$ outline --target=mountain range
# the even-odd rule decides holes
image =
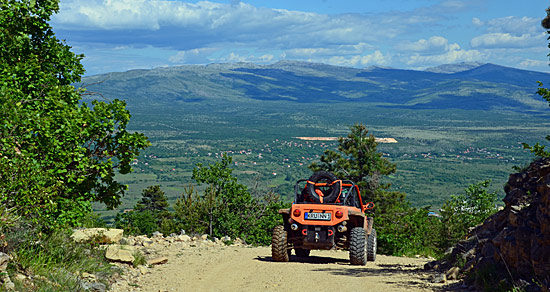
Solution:
[[[82,83],[89,91],[98,92],[107,98],[118,98],[127,100],[130,107],[142,105],[168,105],[194,103],[203,103],[214,104],[218,101],[234,102],[239,104],[256,101],[263,102],[286,102],[299,104],[318,103],[366,103],[380,107],[418,109],[508,110],[523,112],[543,109],[547,106],[536,93],[538,80],[547,84],[550,78],[548,73],[516,69],[493,64],[465,63],[444,65],[427,69],[423,71],[376,67],[361,69],[295,61],[282,61],[269,65],[260,65],[245,63],[198,65],[189,65],[159,68],[148,70],[135,70],[84,77]]]

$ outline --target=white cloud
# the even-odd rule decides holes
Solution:
[[[391,62],[391,55],[387,54],[385,55],[383,54],[378,50],[372,54],[364,56],[363,55],[360,59],[361,65],[365,66],[376,65],[389,65]]]
[[[123,0],[68,0],[61,3],[60,13],[53,18],[54,27],[58,30],[71,32],[72,37],[80,41],[112,43],[116,45],[145,44],[168,47],[184,51],[197,48],[227,45],[285,49],[322,48],[339,45],[354,45],[362,43],[379,43],[400,36],[406,31],[414,27],[435,21],[434,17],[425,13],[415,14],[396,13],[371,15],[355,14],[335,14],[331,15],[258,7],[242,2],[234,1],[230,4],[207,2],[188,3],[177,1]]]
[[[483,29],[483,33],[470,39],[470,46],[472,50],[480,52],[483,56],[483,61],[490,62],[513,67],[519,67],[533,69],[541,71],[547,71],[543,62],[535,60],[537,56],[545,55],[546,48],[547,44],[545,31],[540,25],[540,19],[531,17],[511,16],[482,20],[475,18],[472,19],[472,24],[477,27]]]
[[[456,48],[458,49],[453,49],[441,54],[431,55],[422,55],[416,54],[411,56],[405,57],[406,64],[419,67],[425,66],[429,66],[462,62],[469,62],[480,61],[484,59],[483,56],[484,56],[480,51],[476,50],[464,50]]]
[[[148,57],[151,64],[142,67],[149,67],[158,64],[201,64],[215,62],[251,62],[266,63],[284,59],[293,59],[347,66],[381,65],[398,67],[409,66],[433,66],[445,63],[479,60],[493,62],[501,60],[494,56],[505,55],[512,51],[519,58],[514,60],[516,67],[523,60],[525,65],[536,64],[525,60],[536,58],[533,48],[546,48],[546,40],[538,19],[514,16],[491,19],[472,18],[471,24],[459,24],[468,27],[457,36],[457,19],[470,19],[461,12],[471,16],[472,7],[479,7],[479,1],[465,0],[448,0],[426,1],[418,8],[407,11],[396,10],[376,13],[322,14],[256,6],[237,0],[220,1],[148,0],[63,0],[60,4],[60,13],[53,17],[52,24],[57,35],[68,40],[70,45],[77,44],[88,57],[84,62],[110,62],[124,56],[129,64],[134,59],[138,62],[130,67],[149,63],[137,59]],[[99,50],[93,48],[98,44],[106,48]],[[127,69],[121,66],[112,71]],[[532,55],[519,56],[528,51]],[[481,35],[470,35],[481,30]],[[493,53],[500,50],[507,50],[499,54]],[[470,43],[462,39],[469,37]]]
[[[472,18],[472,24],[473,24],[478,27],[480,27],[484,25],[485,23],[478,18],[477,17],[473,17],[475,18]]]
[[[517,48],[530,47],[538,43],[539,41],[544,39],[544,36],[540,35],[535,36],[528,34],[523,34],[519,36],[516,36],[509,33],[489,33],[476,37],[471,40],[471,46],[474,48]]]
[[[189,50],[180,51],[175,55],[170,56],[168,60],[173,63],[199,64],[206,64],[212,61],[209,56],[220,49],[214,48],[197,48]]]
[[[485,33],[471,39],[470,44],[473,48],[484,48],[488,49],[503,48],[526,48],[543,45],[545,41],[544,29],[540,27],[540,19],[525,17],[508,16],[506,17],[491,19],[484,22],[476,18],[472,20],[473,24],[485,28]]]
[[[297,48],[293,49],[285,50],[285,57],[290,58],[307,58],[328,56],[337,55],[345,56],[352,55],[360,55],[369,50],[371,50],[375,47],[364,42],[360,42],[356,44],[346,45],[336,45],[328,47],[318,48]]]
[[[539,67],[548,66],[549,62],[548,60],[540,60],[526,59],[519,63],[520,67],[525,68],[534,68]]]
[[[219,59],[218,61],[231,63],[242,62],[256,63],[263,64],[271,63],[275,58],[272,54],[265,54],[258,56],[257,56],[253,54],[247,54],[245,51],[245,54],[241,55],[240,53],[232,52],[226,56]]]
[[[460,48],[459,44],[453,43],[454,44],[449,44],[447,39],[443,37],[439,36],[433,36],[428,39],[421,39],[415,42],[405,42],[397,48],[408,51],[421,52],[433,52],[431,53],[439,52],[443,52],[451,50],[456,50]]]
[[[520,35],[528,33],[531,34],[536,34],[544,31],[540,25],[541,19],[526,17],[508,16],[489,20],[486,24],[488,32],[495,33],[508,33],[516,35]]]
[[[308,59],[308,61],[325,63],[333,65],[355,67],[362,66],[379,65],[383,65],[383,66],[391,64],[392,58],[391,54],[383,54],[381,51],[377,50],[370,54],[365,55],[343,56],[334,56],[329,58],[323,59]]]

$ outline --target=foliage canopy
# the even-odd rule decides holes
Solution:
[[[207,184],[204,194],[200,195],[190,186],[174,206],[176,219],[189,231],[202,233],[207,232],[212,236],[220,237],[229,236],[233,238],[240,237],[249,243],[262,244],[268,244],[271,238],[271,230],[281,219],[277,213],[279,208],[283,208],[284,204],[280,202],[278,196],[267,194],[261,198],[253,197],[246,186],[239,183],[232,173],[231,164],[232,158],[224,154],[219,162],[205,166],[199,163],[193,171],[193,179],[199,184]]]
[[[120,203],[120,198],[125,192],[126,186],[114,180],[115,170],[123,174],[131,171],[130,163],[148,144],[146,137],[139,133],[131,133],[126,130],[130,117],[124,101],[116,100],[110,102],[92,101],[91,105],[81,102],[82,95],[86,94],[84,89],[75,89],[71,84],[79,82],[84,69],[80,62],[83,56],[74,54],[69,46],[56,38],[48,22],[51,16],[59,9],[57,0],[32,1],[8,0],[0,3],[0,109],[0,193],[0,202],[9,207],[16,207],[21,214],[30,214],[47,222],[77,224],[84,214],[89,212],[92,201],[102,202],[112,209]]]
[[[475,184],[469,185],[465,190],[463,194],[451,196],[441,208],[441,231],[442,249],[444,250],[450,247],[466,237],[470,228],[482,223],[486,219],[497,211],[497,192],[487,192],[490,181],[486,180]]]
[[[345,178],[355,182],[360,188],[363,195],[367,193],[371,195],[378,191],[389,188],[389,184],[381,184],[380,179],[384,176],[394,173],[396,170],[396,166],[383,157],[381,153],[376,150],[378,145],[373,134],[369,135],[365,125],[361,124],[356,124],[350,128],[350,133],[345,137],[340,137],[337,151],[328,149],[320,158],[320,164],[314,162],[308,167],[313,171],[323,170],[331,172],[340,178]]]

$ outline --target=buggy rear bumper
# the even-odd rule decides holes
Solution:
[[[298,230],[291,230],[289,233],[289,243],[292,243],[294,247],[304,248],[309,249],[330,249],[335,246],[335,240],[336,232],[335,228],[331,226],[309,225],[301,225]]]

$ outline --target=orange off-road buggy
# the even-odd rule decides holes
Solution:
[[[295,199],[290,209],[280,209],[279,213],[283,216],[284,225],[276,226],[273,231],[272,240],[272,257],[274,261],[283,262],[288,262],[293,248],[297,257],[308,257],[311,249],[327,249],[340,248],[349,250],[350,261],[352,265],[365,265],[367,261],[374,261],[376,257],[376,231],[373,227],[373,218],[365,215],[365,211],[374,207],[374,203],[363,204],[358,186],[352,181],[340,180],[330,172],[317,171],[307,180],[299,180],[295,186]]]

